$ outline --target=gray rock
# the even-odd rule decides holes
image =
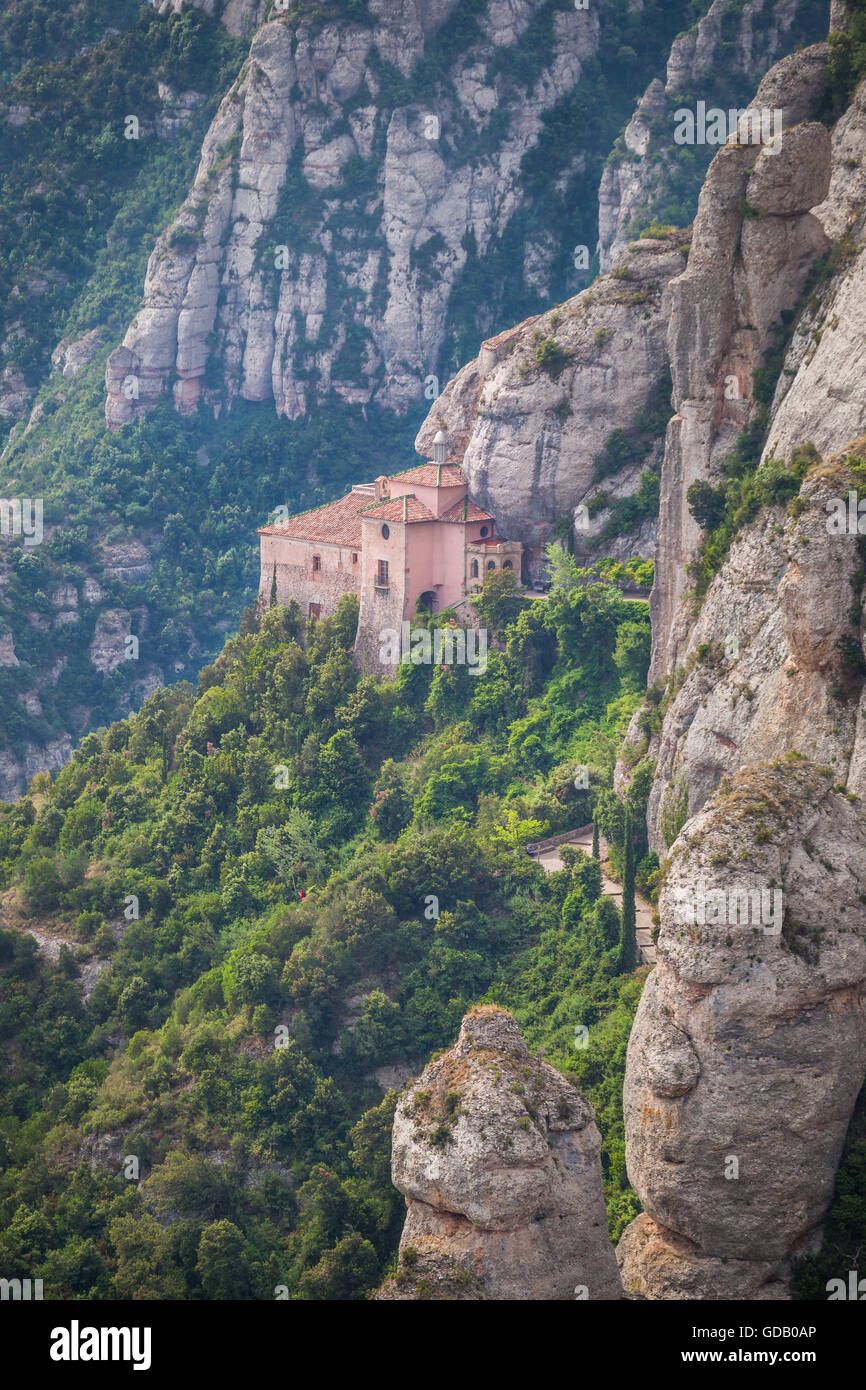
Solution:
[[[634,493],[646,458],[622,474],[595,483],[595,461],[610,434],[617,428],[628,428],[656,390],[666,367],[666,337],[671,307],[668,284],[682,268],[685,233],[660,240],[639,240],[620,255],[614,272],[563,305],[484,342],[477,359],[463,367],[434,404],[416,440],[416,448],[426,457],[437,429],[444,428],[449,442],[449,456],[463,463],[473,497],[494,514],[502,533],[531,547],[537,554],[559,520],[602,489],[612,497]],[[549,371],[539,367],[535,351],[549,338],[561,352],[560,367]],[[605,518],[603,512],[576,541],[599,530]]]
[[[642,1227],[623,1238],[621,1261],[624,1287],[652,1297],[786,1297],[792,1257],[814,1247],[833,1192],[836,1165],[866,1065],[866,814],[860,801],[833,789],[833,774],[795,757],[743,770],[680,832],[660,900],[659,962],[647,982],[630,1037],[624,1098],[628,1173],[648,1217],[661,1229],[661,1236]],[[703,925],[682,909],[702,889],[726,892],[770,885],[783,894],[784,924],[779,932],[755,915],[714,925],[709,910]],[[739,1293],[719,1274],[718,1261],[737,1261]],[[667,1273],[659,1276],[660,1244]],[[678,1248],[665,1233],[687,1242]]]
[[[527,0],[503,8],[493,0],[480,18],[482,40],[453,65],[456,110],[450,97],[429,112],[414,103],[392,111],[382,102],[371,47],[408,77],[428,41],[452,11],[454,0],[378,0],[371,8],[376,24],[268,22],[255,27],[248,59],[205,138],[196,181],[174,222],[158,240],[149,262],[141,306],[106,368],[106,420],[114,429],[140,416],[171,392],[178,411],[193,411],[202,400],[218,409],[235,398],[274,402],[277,412],[295,418],[332,389],[346,400],[404,409],[422,397],[448,331],[451,296],[466,261],[470,233],[481,256],[504,232],[523,202],[521,163],[539,140],[545,115],[580,82],[583,61],[598,49],[599,18],[593,11],[560,11],[553,16],[553,43],[546,68],[494,142],[487,129],[499,114],[500,90],[486,84],[485,71],[496,47],[520,44],[536,10]],[[523,249],[525,287],[545,292],[556,241],[531,234]],[[201,3],[237,33],[263,18],[261,6]],[[333,303],[350,304],[361,366],[348,368],[342,358],[347,324],[333,320]],[[465,121],[484,138],[484,152],[461,154],[461,144],[444,136]],[[338,199],[327,195],[348,174],[365,182],[352,203],[352,188]],[[417,260],[432,237],[438,248],[433,267],[422,269]],[[301,181],[286,202],[282,195],[289,172]],[[576,157],[568,178],[577,178],[582,162]],[[358,103],[365,88],[371,101]]]
[[[383,1295],[395,1299],[425,1298],[421,1283],[450,1278],[458,1267],[478,1297],[524,1300],[618,1299],[622,1293],[606,1225],[601,1179],[600,1140],[588,1102],[551,1066],[531,1055],[511,1015],[487,1004],[466,1015],[456,1045],[430,1064],[399,1100],[393,1129],[392,1180],[407,1199],[408,1211],[400,1246],[403,1274]],[[423,1282],[410,1261],[421,1256]]]

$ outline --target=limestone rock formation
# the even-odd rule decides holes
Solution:
[[[67,764],[72,754],[73,742],[70,735],[65,734],[60,737],[39,745],[29,741],[16,745],[14,752],[0,749],[0,800],[10,801],[20,796],[36,773],[46,770],[56,772]]]
[[[90,661],[98,671],[109,672],[115,670],[127,657],[126,641],[130,633],[131,616],[128,611],[121,609],[107,609],[100,612],[89,650]]]
[[[866,82],[832,132],[833,166],[828,196],[814,211],[829,236],[841,240],[837,275],[815,310],[805,312],[788,352],[774,400],[772,421],[764,456],[787,457],[796,445],[808,439],[822,452],[835,451],[866,432],[866,404],[861,387],[866,361],[866,342],[862,327],[862,304],[866,286],[866,261],[861,221],[866,199]]]
[[[155,7],[160,14],[169,11],[179,12],[186,4],[191,4],[200,9],[210,16],[218,18],[234,36],[244,36],[248,34],[263,21],[270,7],[270,0],[157,0]]]
[[[489,1004],[472,1010],[464,1019],[456,1046],[429,1063],[420,1078],[400,1097],[394,1121],[392,1171],[394,1184],[407,1198],[408,1212],[401,1240],[399,1273],[378,1295],[388,1299],[467,1298],[522,1300],[619,1299],[621,1292],[614,1254],[608,1237],[602,1191],[599,1136],[589,1104],[553,1067],[531,1055],[511,1015]]]
[[[415,442],[421,454],[430,453],[436,430],[445,429],[451,457],[463,464],[473,497],[492,511],[504,533],[530,547],[537,554],[556,524],[603,489],[610,500],[635,492],[641,471],[654,457],[655,441],[648,443],[646,456],[601,484],[596,477],[596,459],[613,430],[629,428],[659,390],[667,369],[666,335],[672,306],[667,284],[683,270],[688,238],[678,232],[664,238],[639,240],[620,254],[614,271],[568,302],[484,343],[478,356],[458,373],[434,404]],[[578,542],[599,533],[610,511],[594,509],[588,525],[577,533]]]
[[[659,560],[651,604],[654,637],[650,679],[656,680],[674,670],[690,624],[680,605],[687,583],[687,568],[702,535],[685,499],[690,484],[717,477],[720,465],[755,412],[753,373],[761,367],[783,313],[793,311],[815,259],[830,245],[818,219],[808,210],[825,200],[831,176],[831,141],[824,127],[803,118],[824,99],[824,45],[779,63],[762,82],[753,106],[782,110],[784,130],[778,151],[743,143],[724,147],[710,165],[699,204],[687,270],[671,285],[672,311],[669,340],[675,414],[668,428],[659,513]],[[796,181],[781,188],[772,160],[799,168]],[[752,210],[751,196],[759,200],[763,211]]]
[[[742,88],[748,95],[767,68],[786,50],[815,35],[802,27],[804,18],[796,0],[713,0],[706,14],[690,30],[680,35],[672,45],[663,82],[656,77],[647,89],[624,136],[622,150],[618,146],[604,170],[599,192],[599,250],[601,270],[608,271],[620,249],[630,240],[630,227],[637,215],[644,219],[671,200],[671,190],[682,178],[676,162],[677,147],[673,142],[675,109],[693,107],[698,99],[713,107],[714,81],[722,75],[726,93]],[[730,107],[727,97],[720,104]]]
[[[698,812],[726,774],[792,749],[833,769],[838,779],[859,795],[866,793],[866,731],[859,710],[863,702],[850,687],[848,653],[863,645],[860,617],[853,621],[852,604],[858,600],[860,560],[857,535],[828,531],[834,498],[846,498],[856,480],[841,462],[814,466],[804,479],[792,517],[781,504],[765,511],[735,539],[728,558],[711,585],[682,654],[681,677],[672,690],[659,735],[648,744],[643,736],[637,750],[655,759],[656,771],[647,811],[650,843],[663,855],[686,815]],[[684,798],[678,823],[674,812],[680,798]]]
[[[396,77],[406,79],[453,9],[454,0],[370,0],[373,23],[272,20],[255,28],[247,61],[209,129],[193,188],[171,226],[158,239],[149,263],[141,308],[106,365],[107,419],[112,427],[131,421],[171,390],[178,410],[190,410],[203,398],[220,407],[225,400],[273,401],[278,412],[294,418],[304,413],[311,392],[398,408],[421,400],[444,341],[452,293],[473,246],[480,257],[504,233],[523,201],[522,161],[538,142],[547,113],[580,82],[583,62],[597,50],[599,22],[595,9],[555,11],[549,56],[531,91],[510,111],[502,88],[486,76],[494,51],[519,45],[537,7],[522,0],[504,10],[493,0],[479,17],[479,37],[450,62],[446,94],[430,102],[388,95]],[[547,232],[528,236],[524,249],[526,285],[542,295],[549,284],[554,246]],[[263,6],[252,0],[203,4],[234,32],[244,33],[262,18]],[[576,177],[582,164],[578,156],[566,180]]]
[[[856,509],[866,422],[858,384],[863,369],[862,280],[866,96],[862,87],[830,133],[814,119],[824,112],[826,47],[818,44],[777,64],[760,85],[754,105],[783,108],[785,130],[778,152],[729,146],[712,161],[702,196],[687,270],[672,286],[671,363],[676,414],[667,432],[652,613],[654,700],[631,724],[628,752],[617,771],[620,789],[640,757],[655,764],[647,815],[651,845],[669,861],[660,900],[659,962],[646,985],[630,1040],[625,1089],[628,1170],[645,1210],[622,1237],[618,1253],[626,1294],[645,1298],[790,1298],[792,1260],[819,1246],[838,1158],[866,1064],[866,861],[863,568]],[[687,586],[704,535],[685,499],[690,482],[723,480],[722,463],[742,429],[765,427],[766,439],[750,503],[701,600]],[[752,373],[769,362],[783,363],[772,400],[753,398]],[[745,895],[757,889],[782,898],[771,928]],[[833,253],[803,296],[809,266],[834,238]],[[838,511],[854,496],[854,522],[838,524]],[[694,909],[699,894],[710,906],[701,918]]]
[[[624,1235],[619,1252],[624,1290],[648,1297],[781,1298],[789,1296],[790,1258],[814,1247],[832,1193],[836,1165],[866,1064],[866,817],[861,800],[838,787],[833,772],[793,755],[740,772],[689,821],[674,846],[660,904],[659,962],[646,984],[630,1038],[624,1098],[628,1173],[646,1212]],[[752,899],[746,912],[740,896],[757,888],[767,893],[759,911]]]

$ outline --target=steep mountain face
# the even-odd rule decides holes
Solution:
[[[746,4],[732,4],[730,0],[714,0],[707,13],[688,31],[673,41],[663,83],[658,76],[650,83],[605,167],[599,193],[599,249],[601,270],[609,269],[617,252],[656,216],[663,223],[685,224],[691,219],[693,205],[713,146],[674,144],[675,112],[681,108],[695,109],[698,99],[707,107],[744,107],[767,68],[784,52],[819,38],[826,29],[826,7],[805,4],[798,0],[746,0]]]
[[[778,153],[724,149],[712,163],[701,198],[687,271],[674,286],[670,344],[675,406],[663,463],[653,628],[652,699],[633,722],[618,779],[622,789],[639,757],[656,766],[647,815],[650,843],[669,860],[659,901],[658,964],[642,997],[630,1042],[625,1089],[628,1171],[646,1213],[628,1229],[618,1249],[625,1290],[650,1298],[790,1298],[792,1260],[818,1247],[840,1151],[865,1067],[863,843],[866,837],[864,711],[863,553],[856,506],[863,489],[864,408],[857,389],[866,353],[858,288],[863,271],[863,85],[829,134],[811,118],[826,108],[824,48],[820,45],[778,63],[760,86],[756,102],[784,109],[785,133]],[[741,386],[731,401],[724,390],[733,380]]]
[[[830,138],[825,128],[813,120],[825,97],[826,45],[817,45],[776,65],[761,84],[751,110],[782,111],[781,148],[756,150],[748,144],[725,147],[713,160],[701,195],[687,271],[671,286],[673,305],[669,341],[675,415],[668,428],[659,517],[659,576],[652,598],[654,645],[650,680],[676,668],[683,633],[676,618],[700,532],[685,497],[691,484],[716,476],[742,430],[756,417],[755,376],[782,323],[782,315],[793,311],[813,262],[830,244],[817,218],[809,211],[826,198],[830,176]]]
[[[408,1211],[401,1239],[399,1272],[378,1295],[385,1299],[452,1298],[527,1300],[617,1299],[622,1297],[616,1263],[606,1226],[600,1157],[601,1141],[589,1103],[554,1068],[531,1055],[510,1013],[487,1004],[465,1016],[456,1045],[427,1066],[421,1077],[401,1095],[395,1115],[392,1145],[392,1181],[407,1199]]]
[[[864,362],[864,347],[857,305],[862,265],[862,195],[857,175],[865,139],[862,87],[829,138],[821,125],[806,120],[784,133],[780,154],[761,153],[742,193],[741,151],[725,150],[713,161],[703,193],[687,272],[674,284],[670,342],[676,414],[669,427],[662,479],[656,583],[651,602],[654,626],[651,680],[670,679],[659,733],[653,735],[640,715],[631,729],[632,746],[657,759],[657,773],[647,813],[651,842],[661,853],[680,828],[670,816],[687,785],[689,814],[697,811],[723,774],[794,747],[854,778],[859,793],[856,703],[837,696],[850,686],[848,645],[860,641],[859,617],[851,612],[860,595],[858,532],[827,530],[833,498],[845,497],[857,481],[845,468],[845,450],[866,432],[866,411],[852,387]],[[710,580],[702,603],[689,588],[695,565],[704,532],[688,506],[687,491],[694,482],[720,486],[739,435],[757,427],[767,435],[756,456],[758,497],[770,506],[733,536],[725,562]],[[754,393],[765,353],[780,336],[775,315],[792,317],[809,263],[833,237],[835,272],[816,281],[793,331],[770,402],[768,424]],[[787,59],[769,74],[761,92],[792,78],[800,116],[815,108],[821,48]],[[773,492],[778,458],[796,470],[785,494]],[[815,212],[769,212],[784,187],[785,208],[811,201]],[[801,495],[787,514],[774,496],[788,502],[794,490]],[[764,215],[741,217],[741,201]],[[725,388],[734,381],[740,397],[728,400]],[[787,101],[779,87],[764,100]],[[839,456],[820,465],[824,452]]]
[[[793,749],[834,770],[839,780],[860,796],[866,789],[863,769],[866,756],[855,680],[852,691],[848,642],[859,641],[858,625],[852,626],[850,609],[859,600],[862,560],[857,535],[832,535],[827,532],[828,504],[857,486],[854,476],[840,464],[819,467],[804,481],[798,500],[801,515],[791,518],[780,504],[770,508],[733,543],[728,560],[712,584],[686,646],[683,672],[649,753],[658,763],[647,812],[651,842],[662,855],[678,833],[685,814],[698,812],[724,775]]]
[[[274,401],[277,411],[294,419],[314,399],[332,389],[348,401],[375,401],[399,409],[423,398],[427,376],[435,375],[448,326],[449,300],[470,257],[484,257],[525,200],[520,176],[526,154],[538,145],[545,119],[581,80],[583,62],[598,50],[598,13],[552,6],[476,7],[475,33],[456,53],[446,42],[434,47],[454,4],[417,5],[374,0],[363,23],[288,24],[277,19],[258,28],[242,75],[224,101],[205,142],[195,184],[178,217],[158,242],[148,269],[143,305],[107,366],[107,419],[112,426],[128,422],[172,388],[179,410],[193,409],[201,397]],[[526,44],[539,63],[515,110],[507,107],[508,82],[498,73],[495,57]],[[541,233],[524,247],[524,279],[539,294],[549,291],[551,261],[559,248]],[[425,54],[442,65],[445,82],[413,84],[408,80]],[[577,153],[562,173],[568,185],[585,162]],[[207,363],[211,362],[219,385],[209,394]],[[548,21],[549,34],[531,26],[541,16]]]
[[[430,454],[435,432],[445,429],[453,458],[463,464],[473,497],[493,512],[505,533],[529,546],[535,564],[542,564],[541,548],[563,518],[575,527],[576,540],[585,544],[603,533],[617,499],[635,494],[643,471],[658,458],[658,431],[638,425],[653,401],[663,413],[668,409],[666,336],[671,310],[670,281],[681,273],[688,250],[688,234],[673,233],[663,237],[637,241],[619,256],[614,271],[571,300],[485,342],[478,357],[459,372],[433,406],[415,444],[421,454]],[[601,453],[614,431],[632,430],[636,443],[633,460],[609,473]],[[653,514],[636,546],[633,534],[620,545],[626,554],[652,555],[654,536]],[[607,545],[608,553],[617,554],[617,545]]]

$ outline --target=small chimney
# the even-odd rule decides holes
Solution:
[[[447,440],[444,432],[441,428],[434,437],[433,446],[433,462],[440,464],[444,464],[446,460],[446,456]]]
[[[376,496],[379,501],[390,498],[390,489],[388,477],[384,475],[380,475],[375,479]]]

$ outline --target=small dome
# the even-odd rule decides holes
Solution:
[[[440,428],[434,438],[433,443],[433,459],[435,463],[444,464],[446,460],[447,448],[447,438],[445,432]]]

